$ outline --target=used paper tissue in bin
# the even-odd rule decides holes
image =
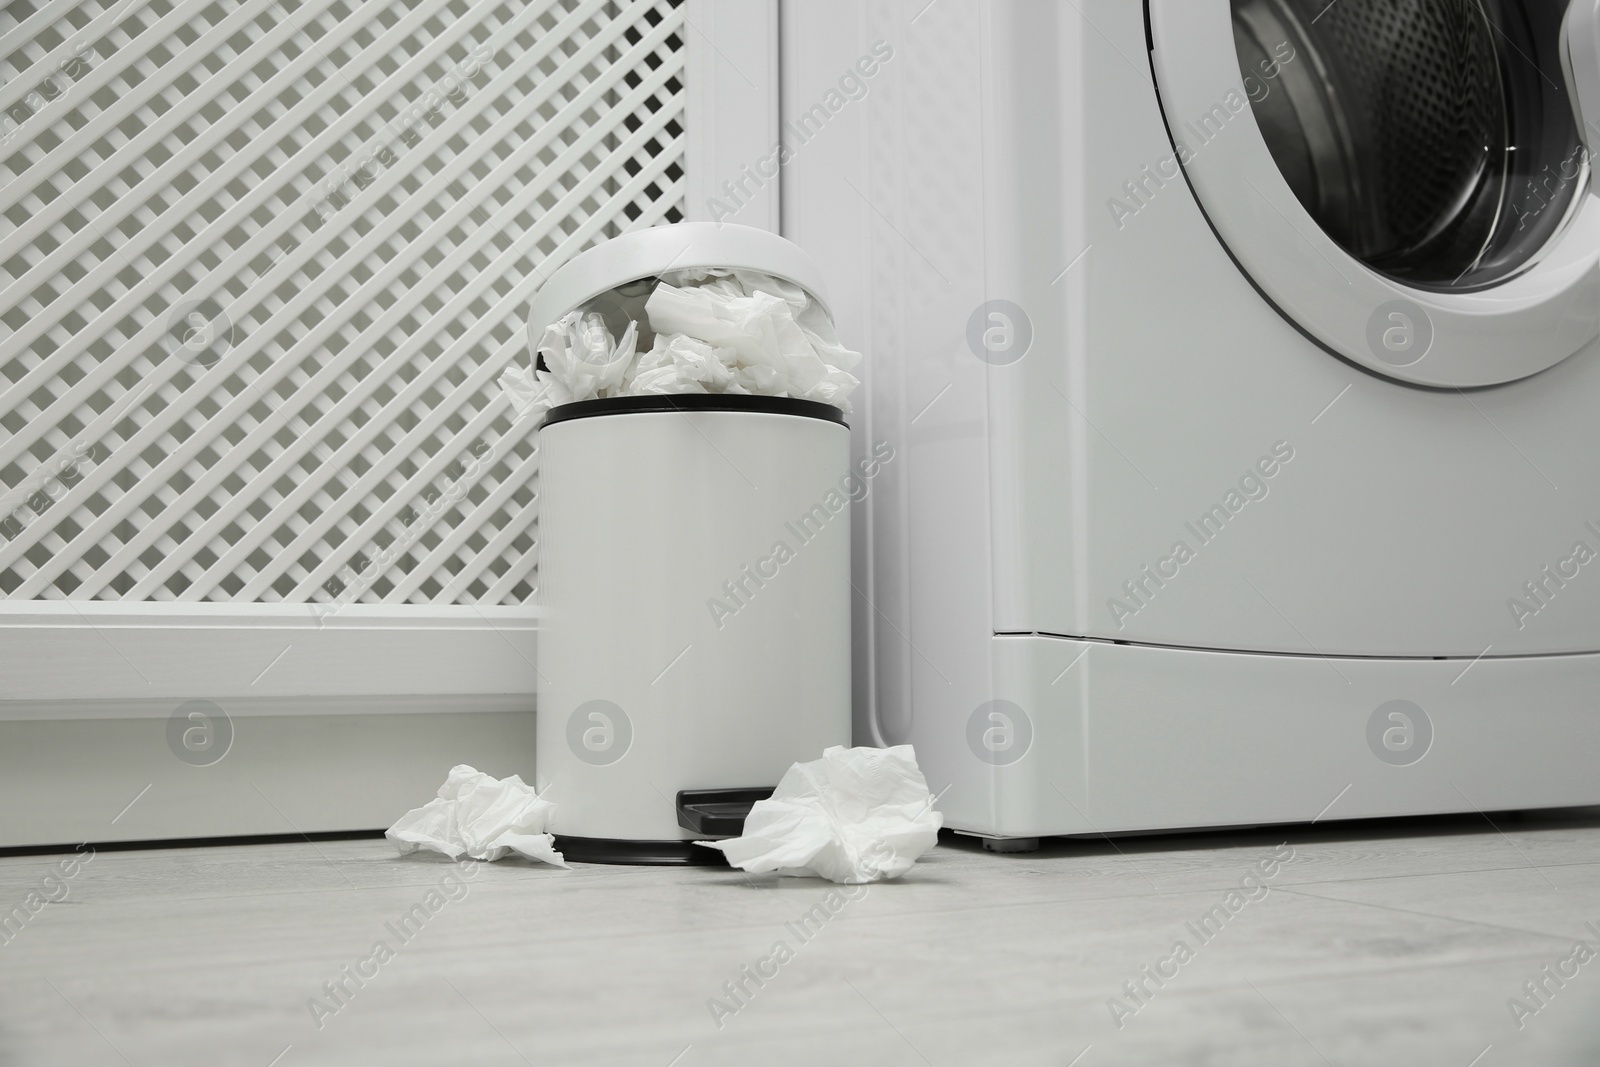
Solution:
[[[539,353],[549,369],[536,371],[516,367],[508,368],[502,375],[501,384],[519,415],[533,407],[547,408],[559,404],[611,395],[619,389],[635,360],[637,325],[630,321],[619,340],[614,340],[601,314],[594,312],[573,311],[547,328],[539,347]]]
[[[464,764],[452,768],[434,800],[403,815],[385,834],[402,855],[424,848],[458,859],[463,855],[476,860],[495,861],[512,852],[560,867],[567,866],[546,829],[556,806],[542,799],[516,775],[500,780]]]
[[[724,393],[797,397],[832,404],[849,412],[849,397],[859,382],[850,372],[860,363],[860,354],[839,344],[827,311],[796,284],[753,271],[693,268],[673,272],[614,290],[548,325],[536,348],[545,369],[510,367],[499,380],[518,414],[537,415],[556,405],[601,397],[686,393]]]
[[[736,352],[732,348],[715,347],[683,334],[657,334],[652,349],[639,358],[637,367],[627,383],[625,391],[629,395],[717,391],[733,393],[749,392],[737,383]]]
[[[901,876],[936,843],[943,816],[932,810],[934,802],[909,744],[886,749],[829,747],[820,760],[791,765],[770,799],[756,803],[745,821],[743,837],[699,844],[723,850],[730,864],[755,874],[772,871],[795,876],[816,875],[837,883],[859,884]]]

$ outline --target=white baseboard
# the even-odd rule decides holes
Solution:
[[[536,613],[530,608],[500,608],[352,605],[318,619],[305,605],[134,604],[36,601],[0,603],[0,811],[0,847],[108,841],[380,829],[431,797],[452,765],[465,762],[500,776],[533,772]],[[219,746],[193,751],[184,739],[190,729]]]
[[[200,767],[182,761],[168,747],[164,718],[67,719],[0,722],[0,809],[11,814],[0,822],[0,847],[382,829],[432,797],[453,764],[468,763],[501,777],[518,772],[531,782],[535,733],[531,702],[524,711],[443,710],[426,712],[413,705],[405,714],[341,714],[322,707],[317,714],[235,718],[232,745],[217,763]]]

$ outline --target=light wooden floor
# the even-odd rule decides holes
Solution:
[[[1600,808],[1533,816],[1420,820],[1051,845],[1035,855],[990,856],[964,844],[940,846],[899,883],[872,887],[803,942],[790,927],[833,888],[815,880],[749,878],[728,870],[588,867],[565,872],[517,862],[484,867],[404,945],[387,928],[452,870],[444,861],[397,859],[381,840],[100,853],[0,949],[0,1065],[538,1065],[580,1064],[694,1067],[707,1064],[1038,1065],[1180,1064],[1488,1067],[1600,1063],[1600,961],[1589,963],[1518,1030],[1507,1004],[1547,963],[1554,967],[1600,918]],[[1204,946],[1187,929],[1283,840],[1296,850],[1263,899],[1247,904]],[[1196,952],[1119,1030],[1106,1002],[1183,938]],[[318,1028],[307,1002],[382,939],[400,948]],[[707,1002],[784,940],[793,956],[719,1029]],[[0,911],[43,889],[54,857],[0,859]]]

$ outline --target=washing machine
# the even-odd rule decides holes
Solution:
[[[1586,0],[1007,0],[785,10],[784,106],[799,113],[877,40],[893,48],[866,96],[847,99],[822,132],[795,146],[783,186],[783,228],[832,274],[842,330],[869,352],[868,401],[855,447],[893,446],[857,520],[858,741],[913,744],[949,825],[1006,850],[1043,836],[1104,834],[1592,804],[1600,799],[1600,214],[1590,161],[1600,142],[1600,4]]]

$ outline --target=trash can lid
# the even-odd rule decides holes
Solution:
[[[547,327],[577,307],[620,285],[684,268],[732,268],[759,271],[799,285],[828,312],[820,271],[807,252],[777,234],[750,226],[704,222],[659,225],[620,235],[585,251],[558,268],[533,296],[528,323],[529,350],[535,350]]]

